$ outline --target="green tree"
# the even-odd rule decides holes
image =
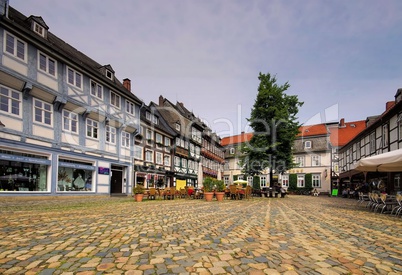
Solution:
[[[276,173],[282,173],[290,169],[294,166],[293,160],[292,147],[300,126],[296,116],[303,102],[299,102],[297,95],[288,95],[284,92],[291,86],[287,83],[278,86],[276,77],[266,74],[260,73],[258,78],[260,82],[258,89],[258,93],[248,121],[250,126],[253,130],[253,136],[248,143],[243,144],[241,161],[244,173],[250,175],[260,174],[263,170],[269,168],[270,174],[270,183],[272,186],[273,180],[273,170]]]

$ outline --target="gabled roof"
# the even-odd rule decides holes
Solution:
[[[41,16],[34,16],[32,15],[25,20],[29,21],[33,20],[35,21],[40,25],[46,29],[47,31],[49,28]]]
[[[40,20],[45,21],[39,16],[32,16],[28,18],[17,10],[9,6],[9,13],[8,18],[2,19],[3,24],[6,22],[17,29],[21,32],[25,32],[26,35],[30,35],[33,40],[32,41],[43,47],[64,58],[63,62],[70,63],[66,65],[73,65],[77,67],[76,69],[85,71],[91,77],[95,77],[110,85],[117,92],[121,93],[140,104],[143,101],[126,89],[120,81],[115,76],[113,81],[102,74],[101,69],[103,66],[86,55],[79,51],[50,32],[46,32],[48,37],[44,38],[37,35],[33,35],[33,31],[31,29],[30,20],[34,20],[36,21]]]
[[[344,123],[344,124],[337,127],[330,128],[330,139],[332,146],[339,147],[340,147],[346,144],[366,128],[366,121],[364,120],[359,120],[361,121],[348,122]]]
[[[386,109],[381,115],[372,118],[372,122],[368,123],[368,118],[366,121],[366,127],[353,138],[350,140],[345,144],[344,144],[340,150],[340,152],[342,152],[347,149],[351,145],[360,139],[365,137],[369,133],[388,121],[395,115],[399,115],[402,109],[402,101],[398,101],[394,102],[387,102],[386,105]]]
[[[146,111],[147,111],[154,115],[158,118],[159,122],[158,124],[152,124],[154,127],[164,132],[169,135],[173,136],[174,138],[177,134],[177,132],[172,129],[165,120],[163,116],[159,113],[158,109],[160,107],[153,102],[150,102],[149,106],[143,106],[145,107],[141,109],[141,120],[148,122],[146,118]]]
[[[328,135],[328,130],[325,124],[317,124],[315,125],[311,125],[303,126],[299,127],[299,134],[296,136],[298,137],[317,136]]]
[[[253,133],[244,133],[244,132],[239,135],[231,136],[223,138],[222,137],[221,144],[223,146],[232,145],[246,142],[250,141],[253,135]]]

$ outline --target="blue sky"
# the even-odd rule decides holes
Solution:
[[[260,0],[237,1],[231,0],[209,0],[203,1],[185,0],[118,0],[114,1],[98,0],[38,0],[34,1],[11,0],[9,4],[27,16],[32,15],[42,16],[51,32],[101,64],[111,64],[120,80],[130,77],[134,93],[147,104],[151,101],[157,102],[160,94],[174,102],[179,101],[205,121],[222,137],[250,130],[246,126],[246,120],[249,116],[257,94],[259,72],[276,75],[279,85],[288,82],[291,86],[286,93],[290,95],[297,95],[304,104],[298,115],[300,123],[313,124],[329,121],[339,121],[342,117],[347,121],[363,120],[370,116],[381,114],[387,101],[392,101],[398,88],[402,88],[402,1],[391,1],[363,0],[359,1],[341,0],[334,1],[324,0]]]

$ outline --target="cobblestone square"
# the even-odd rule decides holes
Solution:
[[[0,198],[0,274],[6,274],[402,274],[402,219],[389,215],[370,212],[363,206],[357,206],[355,200],[331,197],[317,197],[292,195],[285,198],[253,198],[249,200],[225,200],[224,202],[182,199],[135,202],[132,198],[92,197]]]

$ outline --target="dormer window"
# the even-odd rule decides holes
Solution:
[[[155,124],[158,124],[158,117],[153,114],[149,113],[151,112],[146,112],[146,119],[150,121]]]
[[[181,128],[179,123],[176,123],[175,126],[176,130],[179,131],[180,131]]]
[[[312,147],[312,142],[310,141],[305,141],[304,148],[307,149],[311,149]]]
[[[106,77],[110,79],[111,80],[113,80],[113,73],[111,71],[107,70],[106,71]]]
[[[44,38],[47,38],[47,33],[49,28],[41,16],[35,16],[31,15],[30,17],[26,19],[32,31]]]
[[[45,37],[45,29],[36,22],[34,22],[34,26],[33,28],[34,32],[35,32],[43,37]]]

